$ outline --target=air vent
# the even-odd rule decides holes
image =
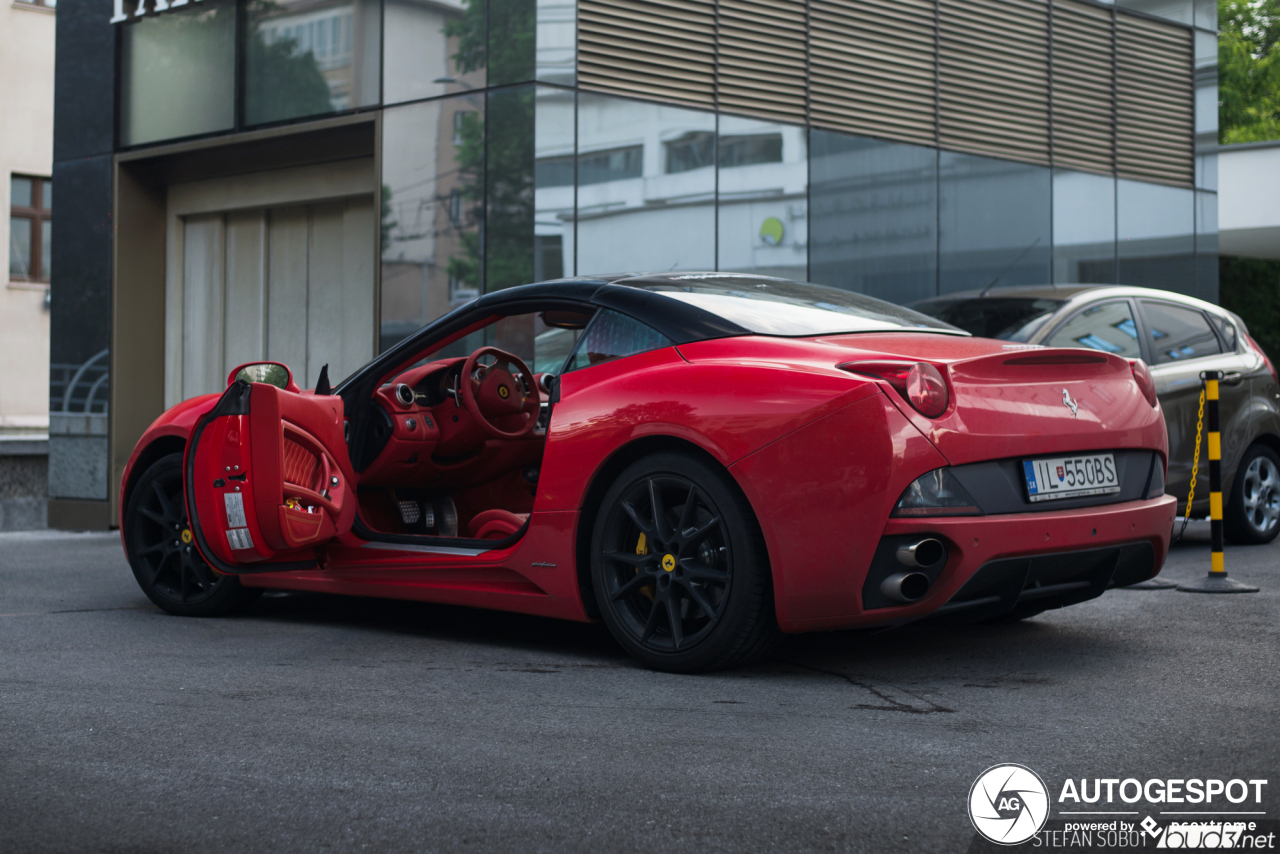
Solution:
[[[582,88],[712,108],[715,102],[715,4],[706,0],[580,0],[578,11],[578,78]]]
[[[1127,15],[1116,15],[1117,117],[1116,170],[1121,177],[1156,181],[1190,187],[1193,181],[1193,136],[1194,130],[1192,36],[1190,31]]]
[[[817,126],[930,145],[936,142],[935,32],[935,0],[811,0],[811,123]]]
[[[1111,11],[1076,2],[1056,0],[1053,11],[1053,140],[1055,164],[1094,172],[1111,173],[1114,167],[1113,16]]]
[[[774,0],[768,3],[757,0],[719,0],[719,108],[724,111],[764,116],[803,124],[806,118],[805,89],[806,58],[805,53],[806,13],[804,0]]]
[[[1046,165],[1050,162],[1049,139],[1048,10],[1046,0],[941,0],[939,7],[939,144],[945,148]]]

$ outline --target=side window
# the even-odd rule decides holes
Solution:
[[[1209,317],[1222,339],[1226,345],[1226,351],[1234,353],[1238,350],[1237,331],[1234,323],[1226,318],[1210,313]]]
[[[584,332],[564,368],[567,372],[631,355],[669,346],[674,342],[644,324],[613,311],[603,310],[598,312]]]
[[[1127,358],[1140,358],[1141,352],[1137,329],[1130,305],[1127,301],[1114,301],[1092,306],[1074,315],[1045,341],[1046,346],[1093,349]]]
[[[1155,364],[1163,364],[1200,358],[1222,352],[1221,346],[1203,313],[1199,310],[1167,303],[1143,300],[1142,304],[1152,342],[1153,359]]]

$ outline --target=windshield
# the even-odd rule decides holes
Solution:
[[[757,334],[783,336],[809,336],[856,332],[912,330],[964,335],[960,329],[912,310],[860,294],[829,287],[761,276],[726,273],[704,274],[668,275],[651,282],[638,280],[634,284],[703,309]]]
[[[965,330],[977,336],[1020,342],[1028,341],[1067,300],[1006,297],[967,297],[959,299],[938,298],[915,303],[911,306],[918,311]]]

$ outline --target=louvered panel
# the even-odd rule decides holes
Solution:
[[[1122,176],[1192,187],[1194,171],[1194,101],[1191,33],[1185,29],[1127,15],[1116,15],[1116,170]]]
[[[713,0],[580,0],[578,8],[578,80],[584,89],[663,100],[710,108],[715,105],[715,6]]]
[[[933,0],[810,0],[810,120],[812,125],[931,145],[936,142],[935,7]]]
[[[1056,0],[1054,4],[1053,33],[1053,151],[1055,164],[1093,172],[1111,173],[1114,167],[1113,84],[1112,12],[1081,3]]]
[[[804,0],[776,0],[767,3],[756,0],[720,0],[718,69],[719,89],[719,105],[722,110],[797,122],[805,121],[806,25]]]
[[[1048,0],[940,0],[938,76],[939,144],[951,149],[1048,165],[1049,158]]]

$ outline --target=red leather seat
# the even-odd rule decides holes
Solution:
[[[519,514],[501,509],[491,509],[477,514],[470,522],[470,530],[472,538],[499,540],[515,534],[527,521],[529,514]]]

